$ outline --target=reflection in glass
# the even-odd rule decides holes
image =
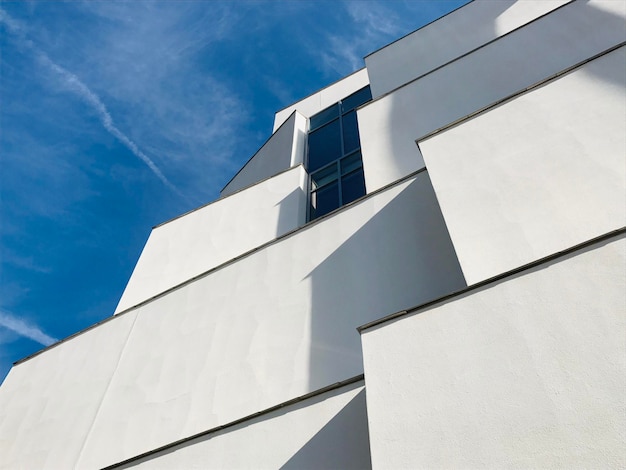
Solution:
[[[310,130],[313,130],[317,128],[339,116],[339,106],[336,104],[332,106],[311,117],[310,120]]]
[[[372,99],[369,85],[310,118],[310,129],[308,139],[308,157],[306,163],[306,168],[310,176],[310,192],[309,221],[328,213],[365,195],[365,186],[358,127],[356,108]]]
[[[311,189],[313,190],[330,182],[338,178],[337,166],[336,163],[331,165],[312,174],[311,175],[311,179],[312,185]]]
[[[365,194],[365,187],[363,170],[361,167],[360,169],[343,177],[342,178],[342,204],[347,204],[357,199]]]
[[[359,134],[358,129],[356,111],[352,111],[342,117],[343,133],[344,150],[344,154],[347,154],[354,150],[358,149],[360,146]]]
[[[369,85],[344,99],[341,103],[342,109],[342,113],[345,113],[357,107],[372,99],[371,92]]]
[[[311,193],[311,206],[310,211],[312,219],[319,217],[332,211],[340,206],[339,197],[338,182],[336,181]]]
[[[341,160],[341,174],[344,175],[362,166],[361,154],[360,152],[356,152],[346,157]]]
[[[309,144],[308,167],[310,173],[341,157],[342,156],[341,143],[340,126],[339,119],[338,119],[310,133],[309,134]]]

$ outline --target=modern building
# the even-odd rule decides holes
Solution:
[[[626,468],[626,2],[619,0],[475,1],[365,57],[366,67],[276,113],[273,134],[226,186],[218,200],[154,228],[119,303],[114,316],[15,364],[0,390],[0,467],[5,468],[316,468]]]

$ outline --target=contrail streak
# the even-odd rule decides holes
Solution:
[[[7,312],[0,310],[0,326],[10,330],[16,333],[20,336],[27,338],[44,346],[47,346],[58,341],[59,340],[46,334],[38,327],[35,325],[30,324],[19,318],[15,317]]]
[[[97,95],[74,74],[54,62],[29,39],[25,37],[19,24],[8,15],[4,10],[0,9],[0,23],[3,23],[7,28],[18,40],[20,44],[31,50],[40,63],[61,77],[67,87],[90,105],[98,114],[104,128],[113,136],[149,167],[152,172],[168,187],[180,195],[178,190],[164,175],[155,163],[143,152],[139,149],[135,143],[116,127],[111,116],[106,107]]]

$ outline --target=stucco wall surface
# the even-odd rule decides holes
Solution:
[[[614,230],[626,225],[626,47],[622,47],[546,84],[420,143],[433,184],[467,281],[471,284]]]
[[[119,468],[172,469],[277,469],[292,470],[316,469],[354,469],[365,470],[372,467],[370,461],[364,386],[362,381],[357,384],[337,389],[231,427],[193,440],[136,462],[132,462]]]
[[[139,308],[138,317],[127,344],[124,357],[116,369],[78,465],[86,468],[115,462],[236,419],[362,373],[361,345],[355,326],[443,294],[465,285],[426,172],[366,199],[258,251]]]
[[[362,373],[361,345],[356,326],[384,315],[434,298],[465,285],[426,171],[381,192],[373,195],[165,295],[117,317],[13,368],[2,388],[6,400],[16,400],[3,408],[5,445],[25,454],[14,456],[8,462],[34,461],[40,453],[51,456],[36,468],[72,467],[83,468],[103,467],[256,412]],[[20,428],[24,406],[34,410],[42,408],[60,419],[47,419],[45,414],[33,416],[23,434],[37,430],[30,440],[13,443],[13,431]],[[123,353],[112,351],[111,338],[123,340]],[[67,439],[80,444],[80,455],[63,442]],[[69,452],[65,460],[54,460],[55,452]],[[10,391],[37,387],[21,396]],[[48,380],[50,374],[62,374],[63,380]],[[85,412],[76,402],[96,407]],[[68,428],[67,423],[84,421],[82,426]],[[100,376],[100,362],[110,365]],[[63,351],[63,360],[50,361]],[[91,391],[92,383],[103,383]]]
[[[391,44],[365,57],[365,61],[371,83],[372,97],[376,98],[492,40],[568,2],[570,0],[545,0],[541,1],[531,0],[474,0],[461,8]],[[405,60],[410,56],[414,60]]]
[[[123,360],[124,347],[136,318],[136,311],[130,313],[73,338],[32,359],[14,366],[0,388],[0,469],[55,469],[74,468],[83,449],[84,442],[99,414],[102,401],[118,363]],[[117,420],[123,420],[123,416],[117,416]]]
[[[626,464],[626,320],[626,244],[621,236],[454,298],[417,314],[403,317],[362,332],[369,427],[373,467],[383,469],[444,468],[624,468]]]
[[[344,98],[369,84],[368,71],[364,68],[356,72],[295,103],[275,113],[274,132],[282,125],[295,109],[304,116],[308,118],[320,111]]]
[[[306,173],[302,166],[298,166],[226,198],[221,199],[153,229],[116,309],[118,313],[238,256],[304,224],[306,219]]]
[[[298,112],[294,112],[232,179],[221,191],[221,197],[227,196],[250,185],[275,175],[293,166],[303,163],[304,149],[307,127],[307,119]]]
[[[385,96],[366,105],[358,111],[358,117],[367,192],[371,192],[424,166],[423,158],[415,143],[430,133],[541,81],[608,49],[626,40],[624,25],[626,14],[626,2],[607,0],[574,1],[533,22]]]

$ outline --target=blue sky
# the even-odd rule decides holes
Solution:
[[[111,315],[153,226],[218,197],[221,188],[270,135],[275,111],[364,66],[363,56],[462,5],[467,0],[323,2],[325,1],[243,2],[196,1],[168,2],[0,2],[0,381],[14,362]]]

